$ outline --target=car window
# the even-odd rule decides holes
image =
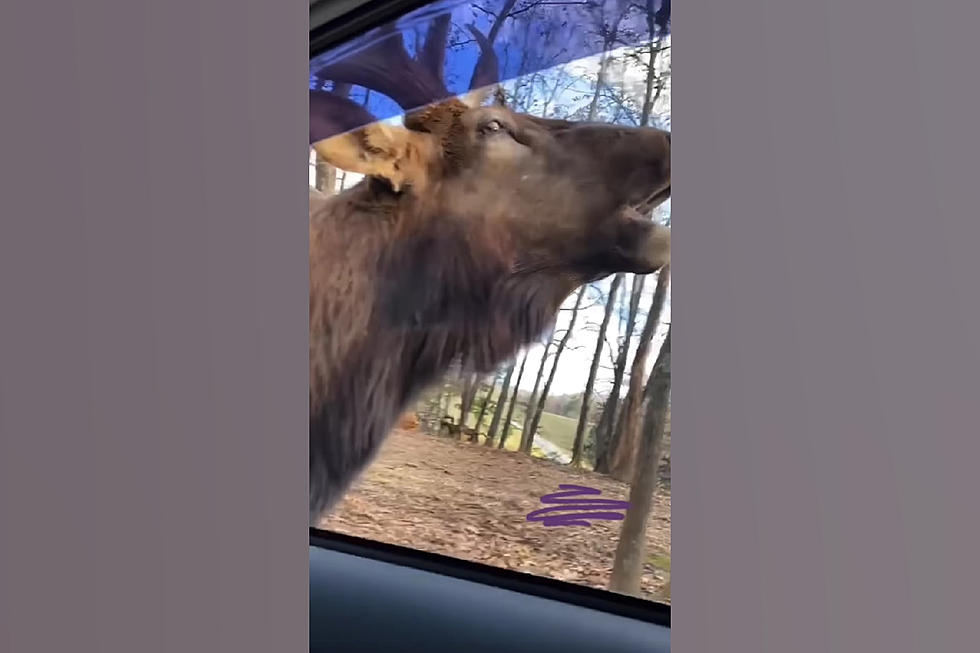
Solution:
[[[670,599],[670,267],[652,273],[617,270],[595,251],[583,249],[597,273],[573,287],[542,334],[483,371],[460,357],[413,395],[375,456],[318,527],[667,603]],[[404,129],[418,112],[452,97],[464,97],[470,106],[493,107],[544,119],[670,130],[671,49],[669,0],[488,0],[436,2],[310,59],[311,143],[319,143],[381,121]],[[513,131],[513,139],[482,145],[505,159],[479,165],[514,165],[511,155],[556,184],[569,184],[570,193],[528,198],[535,190],[495,184],[489,174],[467,172],[466,190],[496,211],[511,201],[537,202],[544,214],[554,209],[556,221],[534,229],[532,250],[567,251],[582,237],[561,216],[625,179],[602,184],[596,169],[607,164],[602,143],[596,143],[595,157],[564,151],[567,129],[547,144],[523,134],[519,122],[493,125],[484,118],[488,129]],[[309,185],[329,197],[354,196],[372,182],[364,154],[330,160],[310,147]],[[422,188],[431,195],[449,192],[442,171],[411,174],[395,164],[393,188]],[[670,198],[635,203],[639,218],[670,227]],[[437,264],[426,257],[457,256],[434,242],[401,263],[405,270],[426,270]],[[365,289],[378,312],[411,299]],[[513,305],[485,318],[510,324],[525,319]],[[474,284],[468,268],[481,262],[460,259],[458,285]],[[440,136],[445,147],[477,147],[452,132]],[[608,131],[608,138],[632,137],[633,131]],[[554,176],[558,164],[580,176]],[[491,227],[477,233],[471,237],[493,240]],[[412,230],[405,227],[390,238],[409,239]],[[480,226],[485,217],[466,203]],[[376,391],[366,386],[351,388],[351,393]],[[548,160],[527,160],[545,150]],[[413,327],[426,323],[417,310]]]

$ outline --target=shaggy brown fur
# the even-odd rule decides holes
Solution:
[[[489,371],[549,329],[563,300],[583,283],[618,272],[651,273],[669,261],[669,232],[629,210],[662,202],[670,193],[670,139],[664,131],[535,119],[498,106],[471,108],[454,101],[406,117],[405,128],[376,125],[314,145],[323,156],[340,167],[373,176],[336,197],[310,196],[310,515],[312,524],[336,503],[377,451],[386,434],[416,394],[439,377],[459,357],[471,368]]]

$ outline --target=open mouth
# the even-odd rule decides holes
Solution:
[[[637,205],[633,206],[634,210],[643,215],[646,215],[669,198],[671,194],[671,187],[669,183],[666,187],[655,192],[649,197]]]

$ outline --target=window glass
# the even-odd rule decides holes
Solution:
[[[500,247],[480,246],[455,262],[456,278],[425,275],[442,264],[426,258],[458,255],[442,251],[439,237],[404,261],[404,274],[454,286],[438,309],[462,321],[483,314],[479,305],[468,309],[462,300],[484,293],[490,303],[498,290],[482,281],[482,253],[512,246],[521,268],[543,248],[583,273],[541,334],[481,372],[458,357],[410,399],[377,454],[318,526],[327,529],[663,602],[670,601],[670,270],[632,272],[617,256],[636,244],[613,239],[600,247],[601,238],[627,218],[588,223],[595,242],[581,236],[578,205],[616,194],[644,219],[670,227],[669,137],[666,152],[667,200],[650,201],[622,186],[630,179],[652,179],[637,172],[664,161],[640,154],[648,141],[629,131],[606,131],[588,150],[566,130],[526,134],[504,119],[513,140],[475,140],[478,136],[442,135],[471,156],[463,172],[436,166],[417,179],[397,166],[402,195],[422,192],[445,213],[441,192],[460,198],[457,182],[487,203],[484,213],[463,202],[470,215],[467,238],[500,238]],[[670,130],[671,50],[669,1],[488,0],[484,2],[437,2],[310,60],[311,144],[382,120],[400,128],[421,108],[461,95],[473,106],[505,105],[508,111],[540,118]],[[310,149],[310,186],[329,196],[363,192],[372,174],[360,154],[344,167]],[[569,184],[569,194],[536,194],[536,187],[503,184],[499,166],[524,167],[554,185]],[[365,281],[377,311],[402,302],[423,302],[414,291],[391,297]],[[522,325],[526,306],[510,304],[484,319]],[[507,220],[526,212],[525,224],[495,231],[494,215],[507,213]],[[385,246],[392,252],[406,244],[407,227]],[[618,179],[600,167],[620,164],[631,156]],[[421,329],[427,318],[419,308],[410,329]],[[537,225],[537,213],[558,216]],[[430,329],[444,338],[442,321]],[[611,145],[618,138],[636,146]]]

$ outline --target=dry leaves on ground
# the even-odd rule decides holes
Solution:
[[[320,525],[326,529],[604,589],[609,581],[621,522],[593,521],[591,527],[546,527],[539,522],[526,522],[526,514],[543,506],[540,497],[558,490],[558,484],[571,483],[601,489],[603,498],[628,500],[628,486],[605,476],[521,454],[425,434],[420,432],[395,431],[385,444],[379,456],[334,513]],[[657,495],[647,531],[647,557],[670,555],[670,493]],[[641,583],[643,597],[662,601],[669,578],[663,570],[647,563]]]

